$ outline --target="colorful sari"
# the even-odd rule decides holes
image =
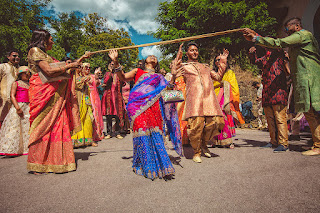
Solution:
[[[76,170],[75,158],[71,138],[71,133],[78,131],[81,129],[79,118],[79,114],[74,86],[72,79],[61,80],[43,84],[37,72],[31,77],[29,90],[30,110],[30,124],[29,153],[27,162],[27,169],[36,172],[47,172],[62,173]],[[28,55],[29,67],[37,67],[38,62],[44,60],[50,63],[55,62],[52,58],[38,48],[32,48]],[[38,70],[32,70],[36,72]]]
[[[130,93],[127,108],[128,114],[133,131],[133,169],[136,174],[145,176],[145,177],[150,179],[161,178],[165,176],[174,174],[175,171],[165,148],[164,141],[164,125],[166,123],[174,148],[179,155],[182,156],[181,136],[178,118],[175,108],[175,104],[163,104],[161,93],[166,87],[168,83],[161,74],[149,73],[139,69],[135,77],[135,85]],[[169,110],[164,110],[164,107],[169,107]]]
[[[92,104],[89,93],[89,89],[87,85],[88,84],[83,81],[84,78],[91,78],[90,76],[84,77],[86,76],[80,76],[76,78],[76,87],[80,110],[80,115],[81,125],[82,129],[71,137],[73,142],[73,145],[75,148],[85,146],[91,146],[93,142],[93,125],[94,117],[92,109]]]
[[[214,137],[215,141],[214,142],[215,145],[220,145],[224,146],[233,144],[232,143],[232,137],[234,137],[235,136],[234,117],[237,117],[233,104],[232,105],[233,96],[230,83],[226,81],[222,81],[223,85],[220,89],[219,93],[217,98],[221,108],[224,115],[224,120],[225,124],[223,129],[220,135]]]
[[[187,126],[188,122],[183,120],[182,118],[183,116],[185,105],[185,101],[177,103],[177,110],[179,119],[180,129],[182,136],[182,144],[189,144],[189,142],[187,132]],[[184,99],[186,99],[186,84],[185,84],[183,76],[179,76],[175,81],[176,87],[175,89],[182,91],[184,96]]]
[[[103,130],[104,126],[102,113],[101,106],[101,102],[98,91],[96,82],[95,75],[90,75],[91,77],[91,84],[89,84],[90,99],[91,99],[93,114],[94,118],[93,125],[93,133],[92,138],[93,136],[93,141],[100,141],[104,137]]]
[[[233,106],[233,110],[236,114],[237,116],[235,117],[236,121],[237,122],[241,125],[246,123],[245,122],[244,119],[240,111],[239,102],[240,104],[240,95],[239,88],[235,74],[231,69],[227,70],[222,79],[222,81],[228,81],[231,87],[232,97],[231,101]],[[221,83],[217,81],[215,81],[214,84],[216,95],[218,96],[220,88],[221,88]]]

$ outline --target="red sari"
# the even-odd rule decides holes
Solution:
[[[78,107],[75,92],[75,82],[71,79],[65,80],[61,80],[43,84],[38,73],[32,76],[30,80],[29,96],[30,100],[30,126],[29,153],[27,163],[27,168],[29,171],[40,172],[47,172],[62,173],[76,170],[75,158],[73,150],[73,146],[71,138],[71,132],[78,132],[81,128]],[[30,55],[30,49],[28,56],[29,64],[43,60],[48,60],[49,64],[51,62],[46,53],[42,52],[40,53],[45,56],[38,55],[34,56]]]

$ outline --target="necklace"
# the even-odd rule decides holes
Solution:
[[[19,86],[24,88],[29,89],[29,81],[27,81],[19,80]]]
[[[145,71],[152,72],[150,73],[155,73],[155,69],[145,68]]]

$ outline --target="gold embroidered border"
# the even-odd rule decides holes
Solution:
[[[76,169],[76,165],[77,164],[73,163],[66,165],[46,165],[31,163],[27,163],[27,169],[30,171],[45,173],[51,172],[56,173],[63,173],[73,171],[77,170]]]
[[[30,128],[29,133],[31,134],[32,131],[36,128],[52,109],[60,97],[62,92],[66,91],[67,81],[62,81],[59,83],[63,85],[59,85],[58,89],[53,97],[51,98],[42,111],[35,119],[32,123],[31,127]]]
[[[175,171],[173,167],[169,167],[162,170],[160,169],[157,171],[155,171],[151,172],[150,170],[146,171],[144,171],[140,168],[133,168],[133,170],[137,175],[141,175],[147,177],[145,178],[153,179],[151,180],[158,178],[162,178],[168,175],[172,175],[175,174]]]
[[[134,131],[133,134],[133,138],[145,136],[148,136],[152,134],[150,133],[155,133],[153,132],[160,133],[162,136],[163,134],[163,130],[159,129],[161,128],[157,126],[156,127],[149,129],[148,129],[144,131],[143,131],[142,127],[141,129],[140,127],[138,131]]]

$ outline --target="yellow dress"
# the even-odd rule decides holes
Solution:
[[[78,96],[80,111],[80,117],[82,130],[77,133],[71,137],[74,145],[74,147],[88,146],[92,145],[93,139],[92,141],[93,127],[92,122],[94,118],[93,117],[92,107],[90,97],[88,91],[88,87],[85,83],[81,82],[81,78],[84,78],[79,76],[76,80],[76,89],[81,91],[77,91],[79,98]]]
[[[226,81],[230,83],[231,87],[232,97],[233,95],[232,100],[231,100],[234,106],[235,113],[237,114],[237,119],[236,119],[240,124],[244,124],[245,122],[240,111],[239,107],[240,99],[240,95],[239,88],[235,74],[230,68],[224,75],[222,79],[222,81]],[[216,95],[218,96],[220,90],[221,84],[220,82],[216,81],[214,81],[214,86]]]

